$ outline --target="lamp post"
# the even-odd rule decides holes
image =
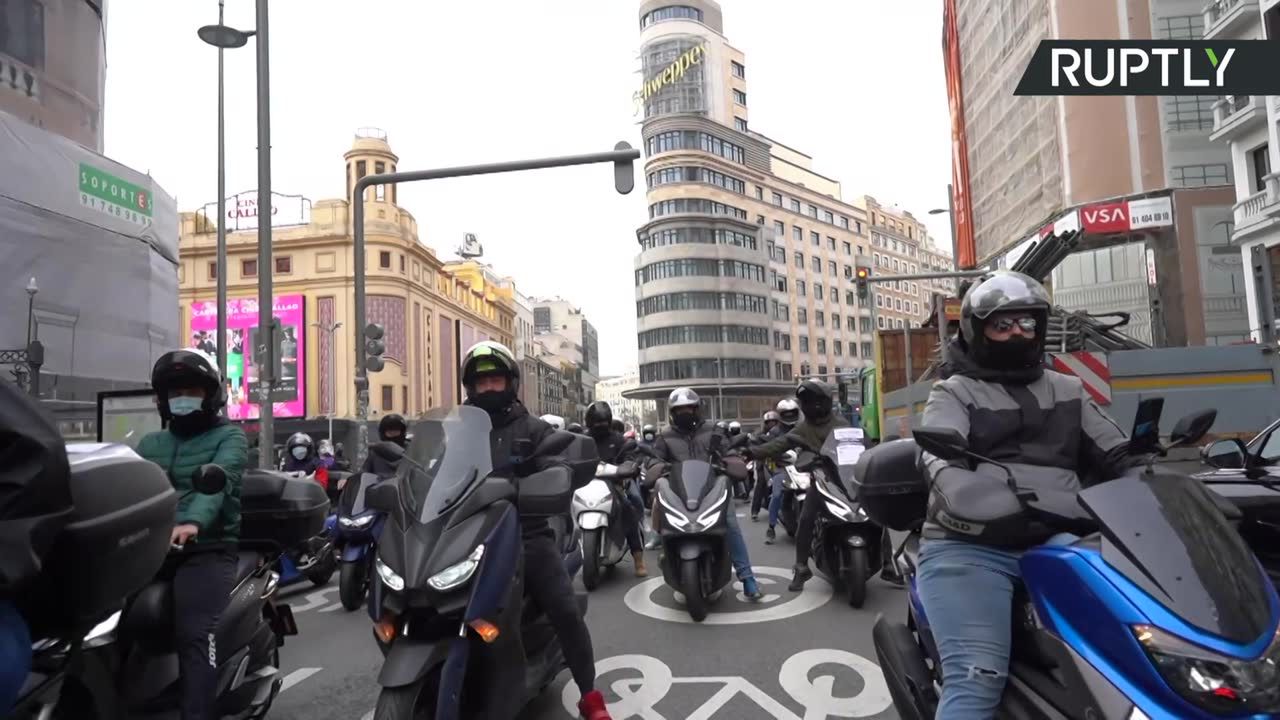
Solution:
[[[199,28],[198,34],[203,41],[220,48],[231,48],[243,46],[249,36],[256,36],[257,131],[258,189],[258,289],[259,323],[257,342],[258,355],[260,447],[267,448],[274,446],[274,429],[271,391],[276,381],[274,355],[279,351],[273,331],[273,276],[270,215],[271,201],[269,43],[269,13],[268,0],[256,0],[256,29],[250,32],[240,31],[221,24]],[[264,452],[260,454],[260,469],[271,469],[270,453]],[[219,192],[220,222],[225,220],[224,192]],[[220,290],[225,268],[219,268]],[[225,332],[218,339],[225,349]],[[219,305],[220,317],[225,306]],[[261,220],[264,213],[269,220]],[[222,242],[225,255],[225,237]]]
[[[328,439],[333,443],[333,420],[336,409],[336,392],[335,388],[336,372],[335,364],[336,362],[335,331],[342,327],[343,323],[339,321],[326,324],[318,322],[311,323],[311,325],[327,335],[329,348],[328,356],[329,364],[327,401],[328,399]]]
[[[949,215],[950,228],[952,239],[952,255],[954,260],[957,253],[957,242],[958,238],[955,218],[954,205],[953,186],[948,183],[947,190],[947,196],[948,204],[947,208],[930,209],[927,214],[934,215],[945,213]]]
[[[244,32],[224,25],[224,0],[219,0],[218,24],[200,27],[197,34],[203,42],[218,48],[217,65],[217,193],[216,285],[217,289],[216,306],[216,350],[219,372],[225,379],[227,371],[227,268],[225,186],[226,173],[225,152],[225,103],[224,50],[244,47],[255,31]]]
[[[39,290],[35,277],[31,277],[25,289],[29,299],[28,307],[27,328],[27,336],[26,341],[29,346],[33,339],[34,319],[34,298]]]

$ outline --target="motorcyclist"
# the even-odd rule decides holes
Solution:
[[[167,429],[146,434],[136,448],[137,454],[165,469],[175,490],[181,495],[170,543],[185,548],[163,572],[172,574],[173,623],[181,678],[181,717],[185,720],[205,720],[221,716],[216,709],[218,677],[214,631],[229,601],[237,561],[235,553],[240,531],[241,479],[248,459],[245,433],[219,413],[228,399],[214,360],[198,350],[178,350],[163,354],[152,367],[151,384],[156,393],[159,413]],[[220,465],[226,476],[226,488],[215,494],[193,493],[192,475],[204,464]]]
[[[300,472],[308,474],[312,474],[321,466],[321,462],[316,452],[313,440],[307,433],[298,432],[291,435],[287,440],[283,468],[284,472]]]
[[[771,456],[769,465],[773,468],[770,478],[770,498],[768,510],[768,520],[769,526],[766,532],[766,544],[772,544],[776,539],[776,527],[780,517],[784,495],[784,483],[787,477],[786,469],[778,466]],[[792,398],[785,398],[776,405],[776,411],[779,416],[779,423],[773,431],[773,436],[766,442],[772,442],[792,431],[800,420],[801,412],[799,404]]]
[[[755,467],[754,487],[751,500],[750,517],[753,522],[757,521],[759,513],[771,491],[770,481],[771,475],[767,468],[767,463],[763,461],[756,461]],[[770,410],[762,416],[762,431],[759,435],[753,434],[748,435],[748,444],[752,445],[766,442],[778,436],[776,429],[780,422],[779,413],[775,410]]]
[[[588,432],[595,442],[598,455],[602,462],[615,465],[634,460],[635,448],[634,443],[629,443],[614,428],[615,421],[609,403],[597,400],[586,409],[585,418]],[[648,577],[641,534],[641,519],[643,515],[643,504],[634,488],[634,483],[628,481],[624,490],[627,502],[621,505],[628,547],[633,556],[635,576]]]
[[[826,383],[816,379],[802,381],[796,391],[796,399],[805,419],[785,435],[749,449],[753,458],[760,460],[778,456],[793,448],[807,449],[812,452],[819,452],[834,428],[849,427],[847,420],[834,412],[831,389]],[[806,497],[800,512],[795,543],[795,562],[793,579],[789,587],[791,591],[802,591],[805,582],[812,577],[809,561],[814,526],[823,500],[818,492],[809,492]],[[771,512],[770,534],[773,529]]]
[[[27,590],[40,576],[46,556],[53,548],[54,540],[72,515],[73,503],[70,491],[70,470],[64,442],[56,426],[33,399],[11,382],[0,379],[0,475],[0,548],[4,549],[0,554],[0,717],[8,717],[28,677],[32,658],[32,642],[29,616],[23,614],[28,608],[39,615],[39,607],[24,608],[24,600],[32,599]]]
[[[742,431],[742,427],[740,422],[735,420],[730,422],[728,426],[728,435],[732,438],[740,435]]]
[[[651,445],[656,441],[657,435],[657,429],[651,424],[644,424],[639,440],[640,444]]]
[[[586,435],[582,424],[575,422],[568,424],[565,429],[569,432],[580,435]]]
[[[699,396],[691,388],[681,387],[671,392],[668,398],[668,411],[670,426],[658,436],[653,447],[654,455],[669,466],[687,460],[700,460],[710,462],[718,451],[715,445],[724,439],[712,441],[717,434],[713,426],[707,425],[701,417]],[[731,506],[726,514],[728,523],[727,541],[730,558],[738,578],[742,582],[744,595],[755,602],[763,597],[753,573],[747,546],[737,522],[736,513]],[[656,520],[659,516],[655,509],[652,517]]]
[[[594,653],[588,629],[578,607],[571,579],[566,571],[552,532],[545,520],[522,518],[526,591],[535,604],[544,612],[560,640],[566,662],[581,694],[579,710],[583,720],[611,720],[603,696],[595,687]],[[554,430],[545,422],[529,414],[518,398],[520,375],[519,362],[507,347],[492,341],[483,341],[471,347],[464,356],[460,372],[466,392],[466,404],[480,408],[490,415],[492,426],[490,444],[495,472],[510,472],[518,478],[526,477],[540,467],[559,463],[559,458],[517,456],[519,441],[528,441],[534,449]]]
[[[621,419],[615,418],[610,422],[610,427],[612,431],[622,435],[626,434],[626,425]]]
[[[549,425],[554,429],[559,430],[565,429],[564,419],[558,415],[548,414],[544,414],[540,419]]]
[[[924,411],[923,425],[958,429],[976,454],[999,458],[1012,472],[1021,488],[1078,490],[1084,478],[1101,481],[1119,476],[1134,463],[1123,430],[1092,400],[1079,378],[1045,370],[1043,363],[1050,298],[1039,282],[1023,274],[1004,271],[983,276],[965,295],[961,309],[961,334],[947,347],[953,375],[934,384]],[[995,494],[1008,492],[1005,471],[993,465],[943,460],[925,452],[920,460],[931,487],[928,517],[924,526],[917,573],[919,593],[941,655],[943,686],[938,720],[963,720],[993,717],[1005,686],[1011,649],[1010,624],[1012,597],[1019,574],[1019,552],[1006,546],[1027,547],[1044,541],[1061,542],[1067,538],[1052,538],[980,539],[948,527],[974,528],[953,518],[980,518]],[[983,508],[964,502],[966,498],[982,498]],[[1005,527],[1032,527],[1002,521]]]
[[[378,437],[380,442],[393,443],[403,449],[407,447],[407,436],[408,426],[403,416],[391,412],[380,419],[378,427]],[[373,474],[381,478],[391,477],[399,464],[399,459],[377,451],[369,451],[360,471],[361,474]]]

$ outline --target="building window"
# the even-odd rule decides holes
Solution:
[[[837,264],[835,261],[828,261],[829,274],[833,277],[838,277]]]
[[[1192,15],[1172,16],[1157,19],[1155,29],[1159,39],[1176,40],[1199,40],[1203,38],[1204,29],[1203,14],[1199,13]]]
[[[34,69],[45,69],[45,46],[44,5],[37,0],[9,0],[0,4],[0,45],[0,54],[7,55]]]
[[[1254,182],[1254,192],[1263,192],[1265,189],[1265,177],[1271,173],[1270,163],[1269,148],[1268,144],[1265,144],[1250,152],[1250,166],[1252,171]]]
[[[649,138],[645,143],[649,156],[679,150],[698,150],[719,156],[741,164],[745,164],[745,150],[741,147],[709,133],[689,130],[691,131],[671,131],[660,133]]]
[[[850,228],[850,224],[849,218],[840,215],[839,222],[839,226],[846,230]]]
[[[794,263],[796,268],[800,269],[804,269],[804,256],[802,252],[796,251],[793,256]]]
[[[274,257],[275,274],[290,274],[292,270],[291,256]]]
[[[834,304],[839,304],[839,291],[838,287],[830,287],[830,301]]]
[[[833,352],[835,356],[843,356],[843,344],[838,340],[833,340],[832,344]]]
[[[801,280],[796,280],[796,293],[798,297],[806,297],[806,285],[805,281]]]
[[[799,214],[801,211],[801,205],[799,200],[793,198],[790,202],[790,208],[792,212]]]
[[[399,270],[402,275],[406,272],[406,258],[402,253],[399,257]]]
[[[680,277],[703,276],[733,277],[765,283],[765,266],[735,260],[697,258],[660,261],[645,266],[635,271],[636,286],[652,281]]]
[[[661,346],[694,343],[731,343],[753,345],[769,345],[769,329],[762,327],[731,325],[680,325],[649,330],[638,334],[638,345],[641,349]]]
[[[381,403],[383,412],[394,412],[393,401],[393,386],[387,385],[381,385]]]
[[[807,214],[811,217],[817,219],[819,216],[819,212],[817,207],[813,205],[807,205]]]
[[[402,393],[401,394],[402,404],[402,408],[407,414],[409,411],[409,401],[408,386],[401,386]]]
[[[1166,128],[1171,131],[1185,131],[1210,130],[1214,127],[1213,106],[1218,98],[1214,96],[1177,96],[1163,98],[1165,105],[1165,120]]]
[[[813,282],[813,297],[819,302],[823,301],[824,295],[823,290],[823,286],[817,282]]]
[[[805,353],[809,352],[809,339],[808,335],[799,335],[799,348],[800,352]]]
[[[639,240],[642,247],[646,250],[681,244],[708,244],[731,245],[755,251],[758,247],[755,235],[722,228],[688,227],[690,228],[670,228],[640,236]]]
[[[821,235],[817,232],[811,231],[810,236],[811,244],[815,247],[821,247]]]
[[[815,273],[821,273],[822,267],[822,263],[821,258],[814,256],[811,259],[811,264],[812,268]]]
[[[763,201],[764,193],[764,189],[760,186],[755,186],[755,196],[757,200]]]
[[[713,379],[719,377],[769,379],[771,369],[768,360],[762,360],[739,358],[701,358],[695,359],[661,361],[643,365],[639,368],[640,382],[644,383],[693,379]]]
[[[826,320],[824,311],[820,310],[815,310],[815,323],[818,327],[822,327],[826,325]]]
[[[380,201],[385,201],[386,197],[386,185],[379,184],[379,185],[374,186],[375,200]],[[385,173],[386,167],[384,162],[376,162],[374,168],[375,174],[381,174]]]
[[[733,89],[733,98],[735,103],[742,106],[747,106],[747,98],[746,93],[737,89]]]
[[[783,197],[780,193],[774,192],[772,194],[772,204],[778,207],[783,207]]]
[[[797,226],[793,226],[793,240],[797,243],[803,243],[803,229]]]
[[[217,280],[218,276],[218,266],[216,262],[208,262],[208,279],[213,280]]]
[[[246,278],[251,277],[257,277],[257,259],[252,260],[241,260],[241,275]]]
[[[748,127],[747,122],[744,118],[736,117],[734,119],[734,126],[737,131],[745,133],[748,132]]]
[[[660,21],[684,19],[693,20],[699,22],[703,22],[703,15],[702,10],[688,6],[679,5],[657,8],[641,18],[641,29]]]
[[[391,253],[388,251],[379,251],[379,267],[383,269],[391,269],[392,265],[391,260]]]
[[[697,214],[720,215],[746,220],[749,215],[746,210],[725,204],[702,198],[680,198],[660,201],[649,206],[649,215],[651,219],[669,215],[690,213]]]
[[[745,79],[745,69],[743,65],[735,61],[731,61],[731,72],[734,77]]]

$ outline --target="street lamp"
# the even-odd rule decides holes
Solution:
[[[34,312],[33,313],[34,299],[39,290],[35,277],[31,277],[28,282],[25,289],[29,297],[27,325],[27,343],[29,346],[32,340]]]
[[[198,37],[205,43],[218,48],[217,93],[217,230],[216,251],[217,287],[216,310],[217,325],[216,329],[217,361],[220,374],[225,378],[227,371],[227,318],[226,314],[227,296],[227,269],[225,187],[226,174],[225,153],[225,112],[224,49],[233,49],[245,46],[255,31],[244,32],[224,25],[224,1],[219,0],[218,24],[203,26],[197,30]]]
[[[240,31],[221,24],[202,27],[196,32],[201,40],[220,49],[242,47],[250,36],[256,37],[256,78],[257,114],[258,206],[269,219],[271,204],[271,170],[269,56],[269,0],[256,0],[255,15],[257,29],[250,31]],[[274,446],[274,429],[271,390],[275,383],[274,356],[279,350],[273,331],[273,295],[272,230],[270,221],[258,221],[258,297],[259,315],[258,346],[260,447],[267,448]],[[221,317],[224,310],[225,294],[219,301],[219,346],[225,350],[225,331]],[[220,228],[225,220],[225,192],[220,188],[218,201]],[[271,469],[270,453],[262,452],[260,456],[260,469]],[[225,267],[219,267],[219,294],[225,293]],[[225,236],[220,232],[221,262],[225,262]],[[220,108],[222,86],[220,81]]]
[[[336,392],[335,388],[336,372],[335,366],[336,360],[335,337],[334,332],[342,327],[343,323],[339,321],[326,324],[314,321],[311,325],[327,335],[329,348],[329,363],[327,403],[329,408],[328,419],[328,439],[333,443],[333,420],[336,410]]]

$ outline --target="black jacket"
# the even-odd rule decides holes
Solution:
[[[611,430],[608,435],[598,437],[592,436],[601,462],[617,465],[632,459],[634,454],[634,445],[620,433]]]
[[[360,474],[371,473],[382,479],[393,477],[403,455],[394,451],[397,445],[389,441],[381,441],[370,446],[368,454],[364,463],[360,470]],[[392,446],[385,449],[382,446]]]
[[[712,457],[713,438],[718,438],[718,448],[721,452],[726,448],[723,436],[719,435],[713,425],[702,422],[691,433],[683,432],[672,426],[665,430],[656,438],[653,449],[657,456],[669,465],[689,460],[699,460],[710,462]]]
[[[491,458],[495,474],[512,477],[516,481],[542,470],[564,462],[561,458],[554,456],[523,456],[524,450],[522,440],[527,440],[527,452],[531,453],[550,435],[555,432],[553,427],[539,418],[530,414],[522,403],[516,401],[502,414],[490,414],[492,425],[490,437]],[[522,534],[526,537],[552,534],[546,519],[521,517]]]

